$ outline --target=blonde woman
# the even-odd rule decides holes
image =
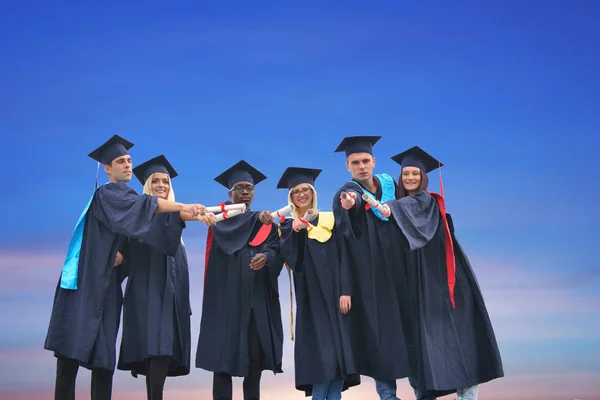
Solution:
[[[283,174],[277,187],[288,189],[288,202],[296,206],[291,218],[280,222],[280,246],[282,255],[289,269],[293,271],[297,310],[295,347],[294,352],[296,388],[316,400],[341,400],[342,391],[348,387],[357,385],[361,382],[354,363],[348,326],[351,303],[349,296],[342,296],[340,279],[343,254],[332,233],[335,228],[333,214],[329,212],[319,212],[317,204],[317,194],[313,183],[322,170],[305,168],[289,167]],[[309,209],[314,211],[311,222],[303,218]],[[268,213],[263,213],[264,222],[269,222]]]
[[[205,206],[198,204],[182,204],[146,195],[138,195],[129,185],[132,175],[132,160],[129,150],[135,145],[117,134],[88,155],[101,165],[110,181],[97,188],[80,216],[71,239],[56,290],[44,348],[53,352],[57,360],[55,388],[55,399],[74,400],[77,374],[81,367],[91,370],[91,397],[96,400],[109,400],[112,395],[112,385],[116,359],[116,344],[122,307],[121,272],[126,263],[121,253],[126,248],[127,238],[143,239],[151,244],[154,240],[150,232],[152,222],[156,214],[184,211],[194,216],[204,213]]]
[[[166,249],[154,248],[140,241],[131,240],[127,257],[130,270],[123,306],[123,335],[118,368],[122,370],[130,370],[135,377],[139,374],[146,375],[146,381],[148,400],[162,399],[164,385],[167,376],[180,376],[189,374],[190,366],[191,331],[190,324],[189,273],[185,247],[181,237],[182,230],[185,226],[185,221],[198,220],[210,225],[214,223],[214,217],[211,213],[195,219],[184,213],[168,213],[156,216],[152,222],[153,234],[164,239],[164,243],[172,243],[178,246],[174,257],[166,255]],[[178,174],[165,157],[161,155],[144,163],[133,169],[134,174],[143,185],[145,194],[173,201],[175,197],[171,181]]]

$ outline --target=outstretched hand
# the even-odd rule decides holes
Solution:
[[[307,229],[307,225],[305,223],[301,222],[299,218],[297,218],[293,220],[292,227],[295,232],[298,232],[303,229]]]
[[[355,204],[356,194],[357,193],[350,191],[352,192],[343,192],[340,196],[340,200],[341,204],[344,209],[349,210],[353,208]],[[346,194],[346,196],[343,195]]]
[[[269,211],[264,211],[259,214],[259,219],[263,224],[268,225],[272,224],[274,222],[274,218],[271,216],[271,212]]]
[[[192,217],[196,217],[199,215],[204,215],[205,210],[205,206],[201,204],[185,204],[183,205],[183,209],[182,211],[186,212],[192,215]]]
[[[382,204],[382,206],[383,210],[381,212],[382,216],[386,218],[390,217],[391,215],[391,211],[390,207],[386,204]]]
[[[197,216],[196,219],[201,222],[205,223],[208,227],[215,225],[216,223],[216,218],[214,214],[215,213],[205,213],[207,214]]]

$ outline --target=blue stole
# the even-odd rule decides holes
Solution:
[[[378,179],[382,189],[382,197],[380,203],[382,204],[388,201],[395,199],[395,188],[393,178],[387,174],[378,174],[374,176]],[[384,221],[388,221],[390,219],[385,217],[375,208],[371,207],[372,212],[380,219]],[[355,181],[350,181],[357,185],[370,197],[375,200],[377,199],[373,194],[366,189],[362,187],[359,183]]]
[[[74,233],[70,242],[66,257],[61,274],[60,286],[62,289],[77,290],[79,257],[81,249],[85,224],[86,216],[95,194],[94,194],[85,207],[76,225]]]

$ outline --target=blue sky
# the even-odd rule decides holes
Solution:
[[[94,6],[80,2],[13,2],[0,6],[0,133],[3,139],[6,193],[0,200],[4,228],[0,234],[0,312],[11,327],[0,332],[0,399],[27,399],[35,393],[52,392],[53,356],[42,349],[55,285],[73,227],[93,189],[97,165],[86,155],[115,132],[135,143],[131,153],[135,165],[163,152],[181,175],[172,182],[179,201],[215,205],[227,194],[212,178],[243,158],[268,176],[258,187],[254,209],[274,209],[283,205],[287,194],[275,188],[282,171],[290,165],[325,169],[317,181],[321,209],[330,209],[334,192],[349,178],[342,154],[333,152],[345,135],[383,135],[375,149],[377,172],[400,173],[390,157],[416,144],[442,160],[446,201],[455,221],[458,236],[477,272],[500,343],[508,377],[481,388],[489,399],[507,398],[518,389],[532,399],[554,400],[577,394],[583,400],[600,391],[600,294],[600,268],[596,257],[598,214],[595,209],[600,174],[595,161],[600,140],[600,51],[600,4],[593,1],[508,1],[473,2],[307,2],[283,5],[275,2],[184,2],[104,3]],[[193,340],[197,340],[201,303],[205,226],[189,226],[184,235],[192,268]],[[288,338],[284,352],[286,374],[265,379],[265,398],[282,394],[303,398],[293,390],[292,344]],[[166,390],[182,389],[181,398],[210,388],[210,375],[195,369],[190,376],[170,381]],[[114,393],[140,397],[144,384],[118,371]],[[375,393],[369,381],[343,398],[371,398]],[[287,275],[280,276],[284,326],[288,323]],[[405,379],[400,384],[403,398],[412,398]],[[30,367],[36,372],[33,378],[20,379]],[[437,190],[438,174],[431,173],[432,188]],[[131,185],[141,192],[138,181]]]

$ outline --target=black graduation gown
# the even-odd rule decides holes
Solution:
[[[339,309],[340,285],[340,249],[334,236],[323,242],[310,238],[306,229],[296,232],[292,229],[293,219],[287,219],[280,223],[281,237],[280,241],[282,256],[287,265],[294,273],[294,284],[297,308],[296,323],[296,335],[294,351],[295,379],[296,389],[304,391],[307,397],[312,395],[313,384],[335,379],[345,379],[344,389],[360,384],[360,380],[352,352],[350,314],[342,315]],[[319,219],[318,215],[310,224],[317,226]]]
[[[360,198],[364,192],[359,186],[349,181],[334,196],[333,209],[337,226],[336,233],[345,243],[347,262],[342,262],[342,294],[352,295],[352,314],[354,355],[361,374],[380,380],[394,380],[409,376],[409,365],[404,333],[401,308],[402,296],[406,291],[406,252],[397,243],[403,239],[392,220],[384,221],[375,216],[372,210],[365,210],[365,202]],[[358,195],[354,209],[346,210],[341,206],[339,198],[342,191],[356,191]],[[382,196],[381,186],[379,183],[375,196],[379,201]]]
[[[284,264],[280,256],[279,237],[276,224],[271,224],[268,236],[264,242],[254,248],[249,244],[263,225],[259,220],[259,212],[247,211],[242,214],[219,222],[210,228],[207,240],[207,253],[201,322],[196,357],[196,367],[213,372],[224,372],[233,376],[248,377],[249,365],[248,330],[252,310],[264,356],[261,370],[270,370],[276,373],[282,372],[283,332],[277,280]],[[250,268],[250,261],[254,255],[263,252],[267,257],[267,264],[257,272]]]
[[[454,235],[451,217],[446,213],[455,259],[455,280],[454,291],[455,309],[451,305],[446,262],[446,226],[436,198],[427,192],[421,192],[416,195],[388,202],[396,221],[412,250],[408,254],[408,275],[411,315],[409,342],[413,380],[418,391],[424,395],[440,396],[504,376],[502,363],[493,328],[475,275],[466,256]]]
[[[116,339],[119,326],[122,297],[120,269],[113,266],[117,250],[121,249],[127,237],[142,239],[147,239],[149,243],[156,244],[148,235],[157,205],[157,199],[151,196],[139,195],[124,182],[103,184],[96,191],[86,215],[78,268],[78,290],[60,289],[60,277],[56,289],[50,321],[44,348],[64,357],[78,360],[80,365],[89,369],[99,369],[114,370],[116,362]]]
[[[158,214],[152,222],[152,235],[163,235],[165,241],[179,241],[178,250],[174,257],[165,254],[165,249],[152,247],[138,240],[130,240],[129,265],[131,269],[125,293],[123,308],[123,335],[121,343],[118,370],[131,370],[133,375],[146,374],[146,360],[151,357],[160,356],[172,356],[168,371],[168,376],[180,376],[190,374],[191,331],[190,320],[191,313],[189,291],[189,272],[186,251],[181,239],[181,233],[185,223],[181,220],[179,212]]]

